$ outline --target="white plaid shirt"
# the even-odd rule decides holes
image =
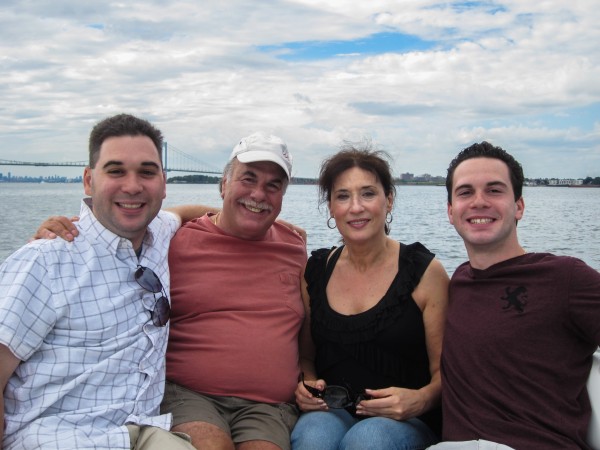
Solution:
[[[139,261],[129,240],[119,237],[99,224],[84,200],[77,226],[81,232],[73,244],[60,239],[35,241],[18,250],[0,266],[0,343],[5,345],[22,361],[8,382],[4,392],[5,418],[4,449],[130,449],[129,436],[125,424],[131,423],[170,428],[171,415],[159,415],[159,407],[164,392],[166,351],[168,326],[160,328],[153,325],[149,315],[155,304],[155,296],[138,285],[133,276],[138,264],[152,269],[160,279],[167,294],[170,287],[167,256],[170,240],[180,225],[175,215],[161,211],[148,227]]]

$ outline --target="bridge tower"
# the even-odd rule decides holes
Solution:
[[[163,144],[163,161],[164,159],[163,165],[163,169],[165,172],[166,173],[167,171],[168,153],[168,146],[166,141],[164,141]]]

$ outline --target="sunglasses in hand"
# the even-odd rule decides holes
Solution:
[[[304,381],[304,373],[301,373],[301,380],[305,389],[316,398],[322,399],[326,404],[329,407],[333,409],[340,409],[358,405],[361,401],[370,399],[372,397],[364,393],[356,395],[351,394],[351,389],[341,386],[333,385],[329,385],[322,390],[316,388],[308,385]]]

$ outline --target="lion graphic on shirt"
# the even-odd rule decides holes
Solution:
[[[527,305],[527,290],[524,286],[519,286],[513,289],[509,287],[505,288],[506,295],[500,298],[506,301],[506,305],[501,309],[509,309],[514,307],[519,313],[523,313],[526,305]]]

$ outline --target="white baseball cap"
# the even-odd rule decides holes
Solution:
[[[272,135],[266,135],[260,132],[256,132],[251,135],[240,140],[233,149],[229,160],[231,161],[236,157],[241,163],[247,163],[265,161],[270,161],[279,165],[284,171],[289,181],[291,177],[292,163],[292,157],[288,150],[285,142],[279,137]]]

